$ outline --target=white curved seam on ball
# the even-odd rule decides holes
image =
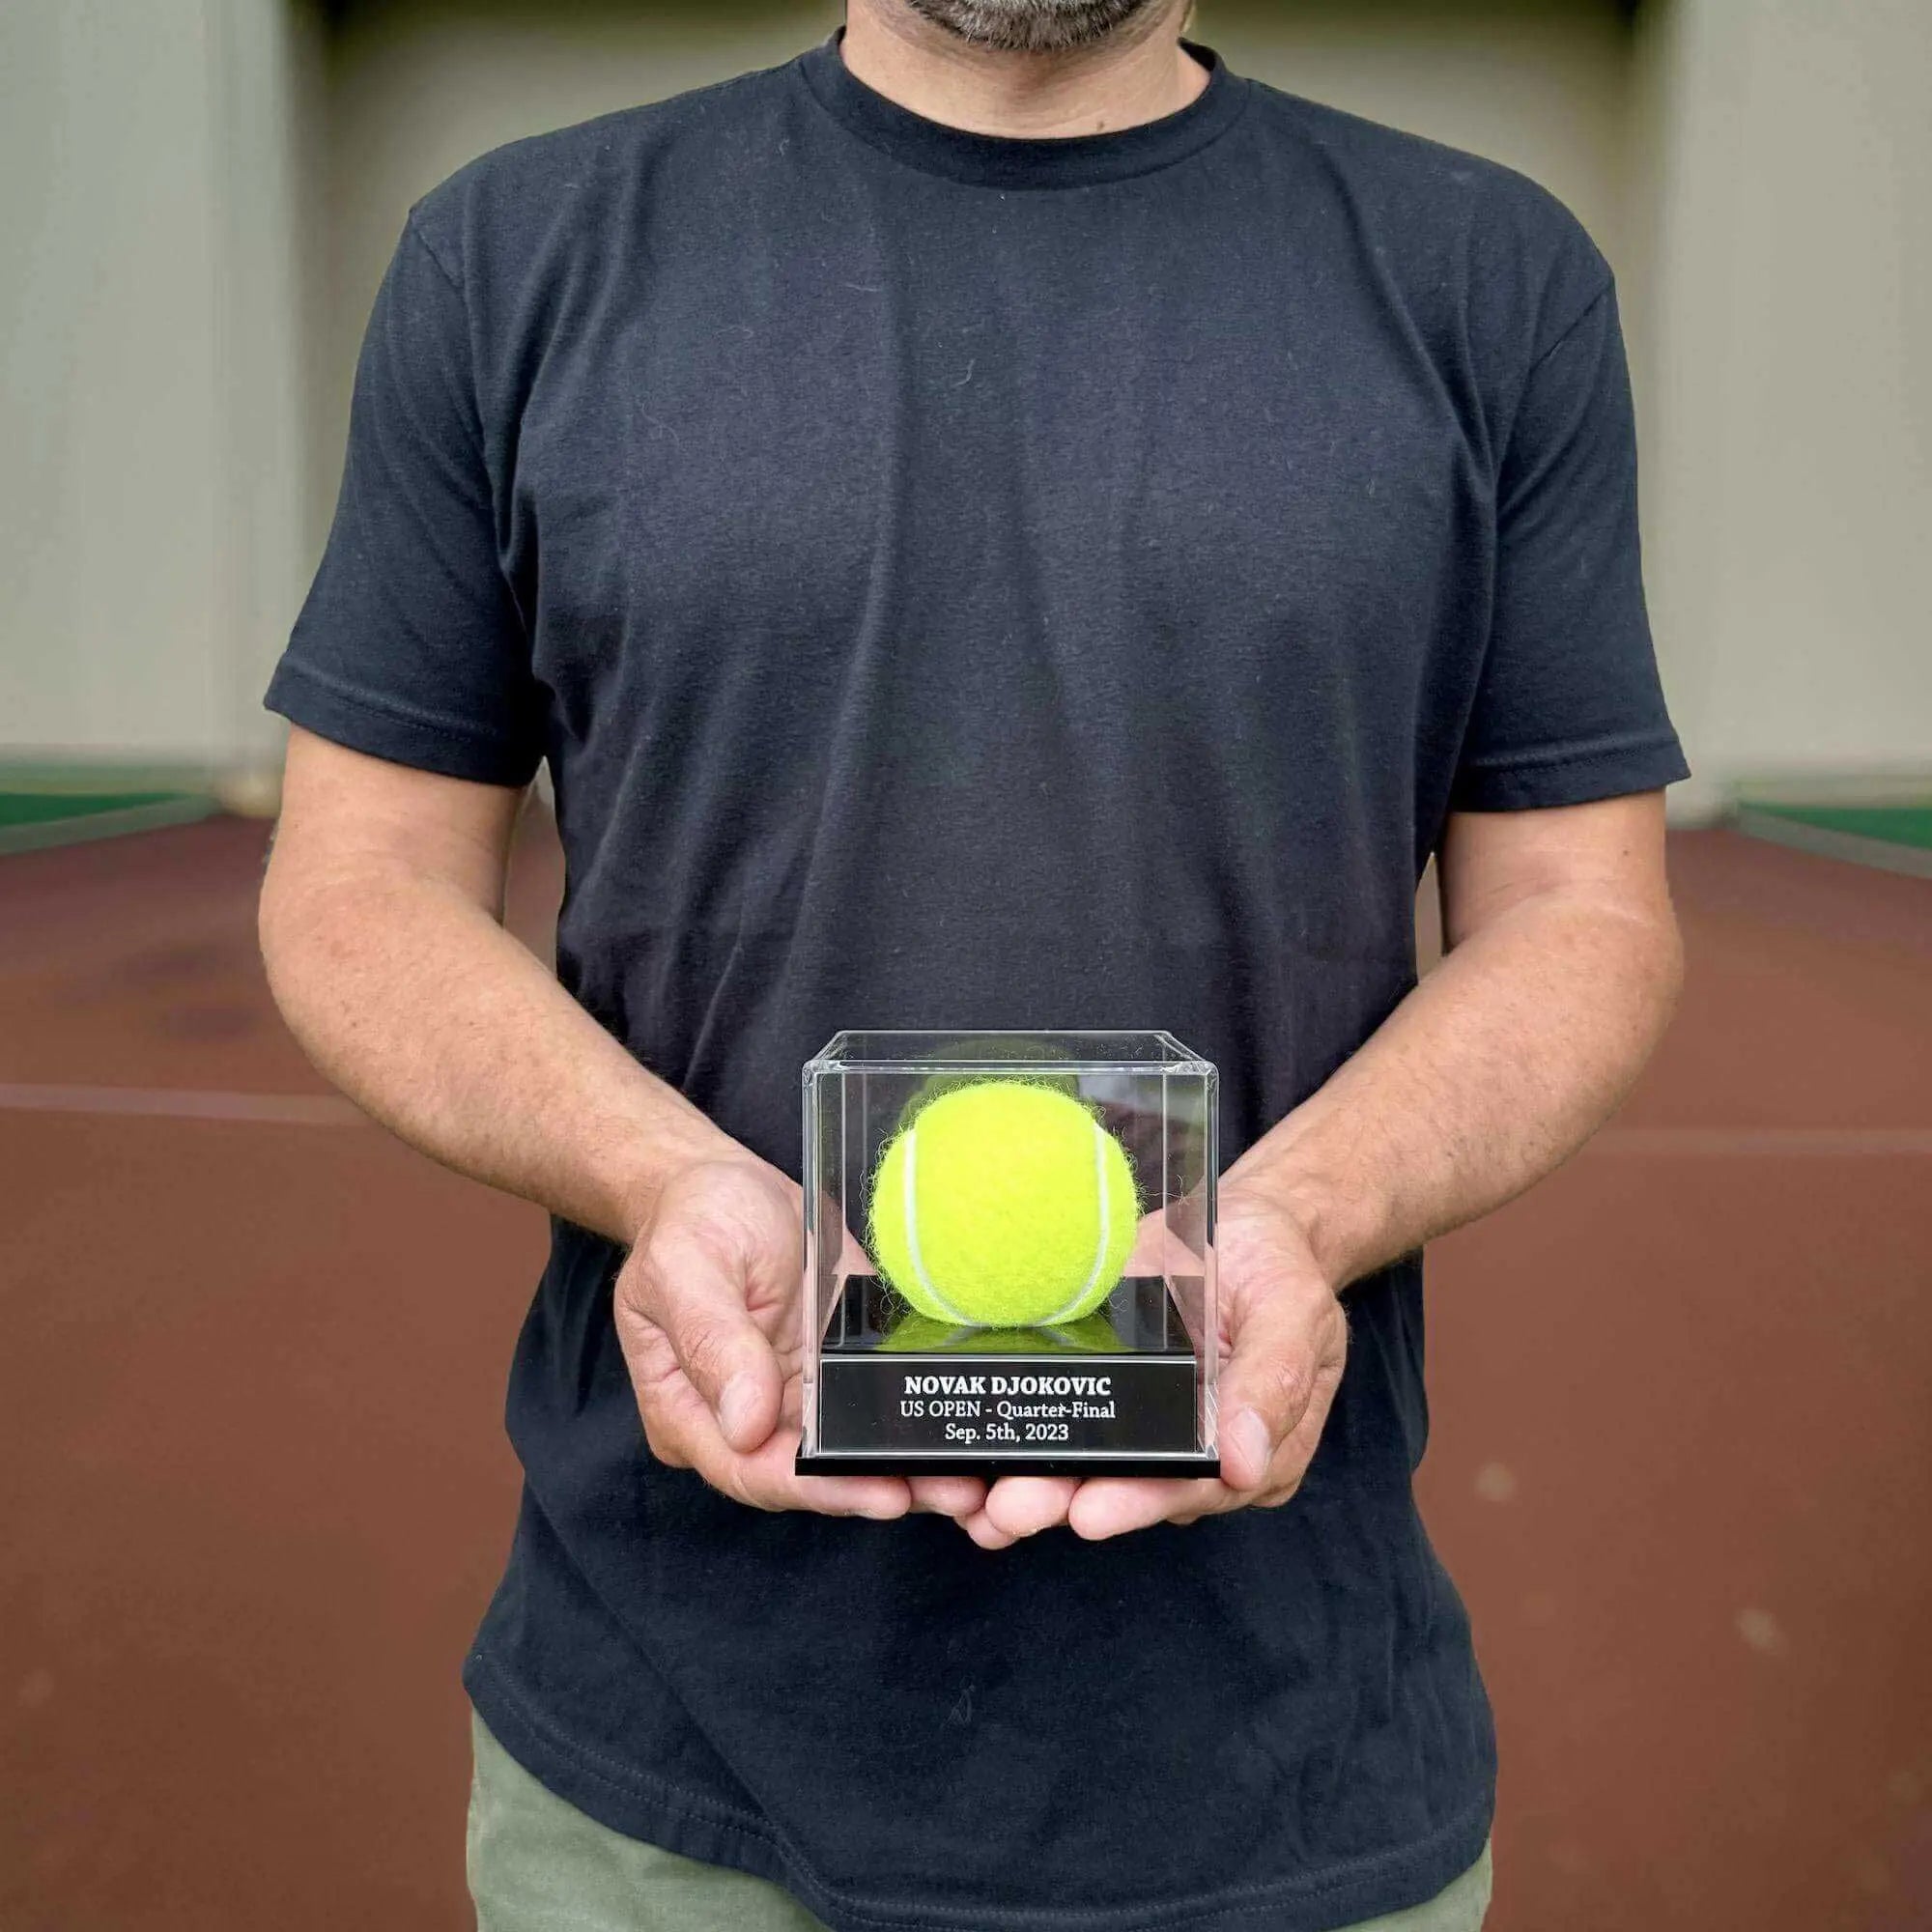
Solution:
[[[916,1279],[948,1319],[964,1325],[974,1325],[958,1308],[937,1290],[925,1269],[919,1236],[916,1192],[916,1126],[908,1129],[904,1137],[904,1158],[902,1166],[902,1205],[909,1257]]]
[[[1092,1123],[1094,1140],[1098,1236],[1094,1261],[1085,1283],[1074,1296],[1046,1318],[1041,1325],[1049,1326],[1071,1319],[1100,1279],[1107,1263],[1110,1240],[1111,1205],[1107,1156],[1109,1137],[1097,1120]]]

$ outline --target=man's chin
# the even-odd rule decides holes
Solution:
[[[970,44],[993,51],[1060,54],[1103,43],[1132,23],[1166,12],[1172,0],[904,0],[913,12]]]

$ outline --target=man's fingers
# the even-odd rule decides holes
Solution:
[[[1230,1415],[1222,1426],[1220,1444],[1220,1459],[1224,1481],[1232,1490],[1245,1492],[1260,1490],[1272,1458],[1276,1439],[1269,1422],[1259,1408],[1242,1406]]]
[[[1087,1540],[1100,1540],[1149,1527],[1159,1521],[1198,1517],[1230,1507],[1235,1499],[1224,1484],[1209,1477],[1195,1480],[1095,1478],[1082,1484],[1070,1506],[1067,1521],[1076,1534]]]
[[[699,1462],[699,1472],[727,1492],[735,1492],[753,1506],[774,1511],[808,1509],[821,1514],[858,1516],[888,1521],[905,1515],[912,1505],[910,1486],[900,1478],[872,1476],[800,1476],[793,1465],[799,1440],[796,1431],[786,1430],[772,1437],[753,1453],[740,1456],[720,1443],[715,1462],[716,1477]]]
[[[1079,1486],[1072,1478],[1008,1476],[994,1482],[987,1493],[983,1514],[1000,1532],[1014,1539],[1031,1536],[1066,1520],[1068,1507]]]
[[[1236,1492],[1255,1493],[1268,1487],[1277,1452],[1316,1407],[1324,1413],[1339,1376],[1346,1348],[1346,1321],[1336,1297],[1326,1287],[1284,1282],[1244,1310],[1221,1381],[1219,1442],[1222,1480]]]
[[[724,1441],[735,1450],[749,1452],[770,1437],[779,1422],[783,1390],[782,1370],[768,1337],[748,1313],[744,1282],[735,1268],[699,1239],[674,1235],[655,1241],[637,1268],[627,1269],[619,1292],[635,1278],[634,1313],[657,1327],[668,1343],[683,1373],[715,1418]]]
[[[997,1550],[1009,1548],[1020,1539],[1004,1531],[991,1521],[982,1509],[960,1520],[961,1526],[979,1548],[989,1550]]]
[[[932,1475],[911,1477],[912,1507],[916,1511],[962,1519],[977,1513],[983,1507],[988,1486],[978,1477]]]
[[[959,1515],[960,1524],[979,1547],[995,1551],[1065,1521],[1079,1484],[1073,1479],[1009,1476],[999,1478],[986,1487],[982,1506]]]
[[[1264,1336],[1244,1333],[1225,1373],[1222,1386],[1219,1447],[1222,1478],[1233,1490],[1258,1492],[1265,1482],[1276,1449],[1305,1414],[1314,1389],[1314,1368],[1306,1339],[1298,1334]]]
[[[908,1513],[911,1505],[908,1487],[898,1479],[874,1477],[793,1477],[773,1487],[758,1506],[773,1511],[806,1510],[824,1515],[862,1517],[874,1520],[895,1520]]]
[[[653,1451],[663,1462],[691,1468],[713,1488],[734,1500],[766,1511],[805,1510],[819,1514],[889,1520],[904,1516],[913,1505],[910,1485],[895,1477],[849,1476],[800,1476],[793,1465],[799,1439],[795,1427],[771,1434],[750,1454],[738,1452],[724,1438],[709,1409],[688,1396],[683,1403],[665,1403],[646,1428]]]

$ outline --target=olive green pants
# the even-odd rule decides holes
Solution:
[[[750,1874],[696,1861],[609,1830],[555,1796],[513,1760],[478,1719],[472,1718],[474,1767],[468,1825],[468,1869],[480,1932],[825,1932],[820,1922],[781,1889]],[[1491,1893],[1491,1859],[1487,1848],[1476,1865],[1423,1906],[1364,1922],[1350,1932],[1479,1932]]]

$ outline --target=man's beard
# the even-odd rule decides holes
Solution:
[[[914,12],[975,45],[1004,51],[1037,53],[1063,52],[1087,46],[1105,39],[1131,20],[1165,11],[1171,0],[906,0]]]

